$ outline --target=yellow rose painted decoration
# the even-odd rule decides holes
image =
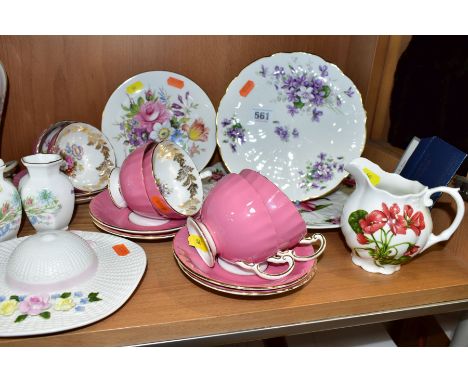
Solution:
[[[68,292],[38,295],[24,295],[0,296],[0,316],[11,316],[16,312],[20,313],[14,318],[14,323],[19,323],[29,318],[34,319],[39,318],[49,320],[52,314],[52,308],[58,312],[65,312],[73,310],[75,312],[83,312],[88,304],[98,302],[102,300],[99,296],[99,292],[91,292],[86,295],[79,290],[74,292]]]
[[[13,314],[17,309],[18,305],[18,301],[17,301],[13,299],[9,299],[0,303],[0,315],[5,316],[9,316]]]
[[[75,303],[73,298],[72,297],[68,297],[66,298],[58,298],[54,306],[54,309],[58,311],[67,311],[75,307],[76,303]]]

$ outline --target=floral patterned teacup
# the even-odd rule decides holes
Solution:
[[[184,219],[190,216],[197,214],[201,207],[203,199],[202,178],[212,175],[210,171],[199,173],[189,155],[181,147],[170,141],[164,141],[159,143],[150,142],[138,148],[124,160],[119,177],[115,175],[110,178],[109,189],[114,204],[120,208],[128,206],[136,215],[138,219],[133,222],[140,225],[155,219]]]
[[[149,199],[154,208],[165,218],[174,219],[184,219],[198,213],[202,205],[203,199],[202,179],[211,175],[211,171],[206,171],[199,173],[189,154],[176,144],[168,140],[155,144],[145,153],[143,161],[143,170],[146,192]]]
[[[341,227],[347,243],[352,250],[352,259],[354,263],[369,272],[391,274],[400,269],[401,264],[405,264],[418,254],[436,243],[449,239],[463,219],[465,207],[462,199],[457,189],[446,187],[436,187],[430,189],[418,182],[406,179],[399,175],[385,172],[378,166],[364,158],[357,158],[346,165],[346,170],[352,174],[356,180],[356,189],[350,196],[343,209],[341,220]],[[429,196],[439,192],[446,192],[454,198],[457,208],[457,212],[452,224],[439,235],[433,235],[432,230],[432,221],[429,207],[434,203]]]

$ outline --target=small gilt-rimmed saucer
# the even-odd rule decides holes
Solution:
[[[184,267],[198,278],[210,284],[235,290],[254,291],[260,290],[265,291],[272,291],[276,289],[286,289],[304,277],[310,274],[316,264],[316,260],[304,262],[296,262],[294,269],[289,275],[281,279],[271,280],[263,279],[255,275],[242,276],[226,271],[217,263],[212,268],[207,266],[198,254],[195,248],[191,247],[188,243],[188,229],[185,227],[176,234],[173,244],[174,254],[176,258]],[[305,245],[303,246],[297,246],[294,250],[298,256],[309,256],[314,250],[311,245]],[[273,274],[282,272],[288,266],[284,264],[269,264],[269,273]]]
[[[90,214],[94,222],[96,222],[101,225],[114,231],[124,233],[136,235],[154,236],[158,236],[162,234],[168,234],[177,230],[184,226],[186,222],[186,219],[168,220],[161,220],[162,224],[151,226],[144,226],[138,225],[130,221],[129,217],[132,212],[127,208],[119,208],[114,205],[107,189],[101,192],[101,193],[94,197],[89,206]]]
[[[67,174],[75,188],[87,192],[91,192],[103,189],[107,186],[107,183],[110,172],[115,166],[116,161],[114,152],[110,143],[101,131],[90,125],[85,123],[77,122],[68,125],[62,129],[58,135],[54,145],[53,151],[59,153],[64,160],[64,167],[62,170]]]
[[[130,239],[135,240],[148,240],[152,241],[155,240],[159,240],[170,239],[174,237],[178,229],[172,231],[158,234],[135,234],[129,233],[125,231],[120,231],[101,224],[97,220],[92,219],[94,224],[101,230],[110,234]]]
[[[0,243],[0,337],[24,336],[48,334],[76,328],[87,325],[107,317],[121,307],[130,297],[139,283],[144,273],[146,266],[146,254],[140,246],[128,240],[102,233],[78,231],[71,231],[89,242],[94,251],[98,262],[96,272],[91,278],[75,286],[36,295],[28,295],[7,285],[6,278],[8,261],[14,250],[26,237],[15,239]]]
[[[198,276],[198,275],[192,272],[181,263],[175,255],[176,261],[181,270],[187,277],[203,286],[204,286],[212,290],[224,293],[241,296],[249,296],[256,297],[271,296],[289,292],[301,287],[309,282],[313,277],[315,273],[315,270],[313,270],[299,279],[297,281],[286,286],[274,289],[251,289],[235,288],[225,287],[207,280]]]

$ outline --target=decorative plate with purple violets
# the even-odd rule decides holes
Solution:
[[[104,110],[102,120],[102,131],[110,141],[116,154],[117,166],[121,166],[125,158],[139,146],[151,140],[159,142],[168,139],[179,145],[190,155],[198,170],[203,169],[209,161],[216,147],[215,109],[207,95],[199,86],[189,79],[179,74],[162,71],[153,71],[139,74],[127,80],[116,89],[109,99]]]
[[[275,183],[294,201],[301,201],[322,196],[334,189],[347,175],[344,166],[353,159],[360,156],[364,148],[366,133],[365,129],[366,115],[359,91],[350,79],[344,75],[338,67],[325,61],[319,57],[308,53],[280,53],[260,59],[246,67],[231,83],[219,106],[217,117],[217,140],[224,163],[229,170],[236,173],[247,167],[258,171]]]

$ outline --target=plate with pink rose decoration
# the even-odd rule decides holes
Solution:
[[[206,93],[196,84],[189,79],[179,74],[163,71],[152,71],[135,75],[120,85],[113,93],[106,104],[102,118],[102,131],[108,137],[116,153],[117,166],[121,166],[125,158],[139,146],[151,140],[158,142],[168,139],[182,147],[190,155],[198,170],[203,169],[208,163],[216,148],[216,115],[214,107]]]

